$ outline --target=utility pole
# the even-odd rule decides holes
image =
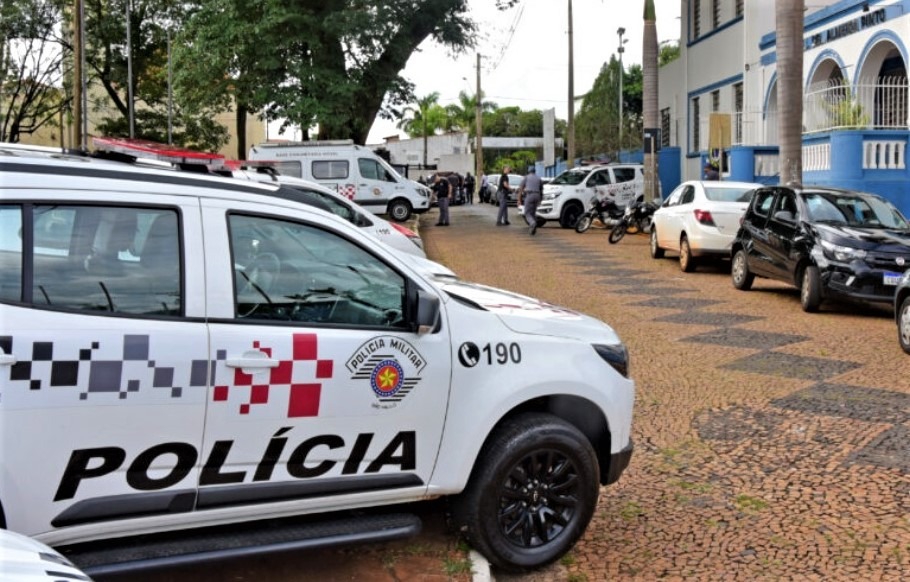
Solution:
[[[83,75],[82,66],[83,46],[82,42],[83,32],[83,0],[75,0],[74,14],[73,23],[74,21],[73,88],[73,136],[72,147],[81,147],[83,142],[82,125],[82,98],[83,92],[82,79]]]
[[[619,82],[618,105],[618,141],[619,145],[617,149],[617,161],[621,161],[620,156],[622,149],[623,119],[623,78],[624,74],[623,61],[624,46],[623,36],[626,32],[625,28],[621,27],[617,31],[619,38],[618,56],[619,64]]]
[[[476,116],[475,120],[476,124],[475,145],[475,181],[479,186],[480,182],[480,177],[483,173],[484,163],[483,156],[482,133],[482,102],[481,79],[481,56],[479,52],[477,55],[476,74]]]
[[[573,44],[573,29],[572,0],[568,0],[568,104],[567,127],[567,168],[573,167],[575,156],[575,139],[574,116],[574,67]]]
[[[134,110],[133,87],[132,60],[131,27],[131,0],[127,0],[126,5],[126,31],[127,53],[128,77],[128,101],[127,105],[128,109],[129,125],[129,138],[135,138]]]

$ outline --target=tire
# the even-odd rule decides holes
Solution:
[[[610,244],[616,244],[623,238],[626,233],[626,223],[622,221],[614,227],[611,231],[608,239]]]
[[[897,319],[898,337],[901,347],[906,353],[910,354],[910,296],[907,296],[902,302],[899,308]]]
[[[810,313],[817,312],[822,301],[821,284],[820,276],[817,265],[807,265],[802,272],[800,291],[800,300],[803,310]]]
[[[398,198],[392,201],[388,206],[387,213],[390,217],[396,221],[401,222],[407,221],[411,217],[412,211],[412,206],[407,200]]]
[[[745,291],[750,289],[754,281],[754,274],[749,270],[748,263],[748,258],[745,249],[739,249],[734,256],[731,268],[732,280],[733,286],[737,289]]]
[[[694,271],[696,267],[697,259],[692,254],[691,248],[686,235],[683,235],[680,241],[679,265],[682,272],[690,273]]]
[[[665,250],[659,246],[656,229],[652,228],[650,235],[650,254],[653,259],[662,259],[665,254]]]
[[[584,214],[584,210],[580,203],[576,202],[569,202],[563,209],[559,221],[562,228],[574,228],[580,217]]]
[[[578,220],[575,226],[575,231],[578,233],[583,233],[587,231],[591,226],[593,222],[593,218],[590,214],[586,213],[578,219]]]
[[[493,432],[479,455],[466,489],[452,500],[453,517],[456,525],[470,544],[478,550],[494,565],[505,570],[517,572],[551,563],[566,553],[584,532],[594,512],[599,493],[599,470],[594,450],[585,436],[572,425],[550,414],[529,413],[507,420]]]

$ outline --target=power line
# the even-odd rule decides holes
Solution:
[[[522,18],[525,6],[524,2],[520,2],[519,7],[511,24],[508,33],[508,38],[501,50],[494,65],[487,70],[490,74],[495,71],[501,63],[512,41],[515,32]]]

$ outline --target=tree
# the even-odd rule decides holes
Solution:
[[[643,77],[643,123],[645,128],[653,129],[658,127],[658,47],[656,25],[656,14],[653,0],[645,0],[644,15],[643,48],[643,61],[642,65]],[[645,188],[645,199],[650,202],[659,198],[656,153],[645,152],[644,158]]]
[[[459,102],[446,107],[447,114],[451,122],[449,129],[468,132],[469,136],[473,138],[476,133],[476,113],[478,100],[476,94],[471,95],[464,91],[459,92]],[[481,91],[481,100],[480,104],[482,113],[490,113],[494,111],[498,108],[498,104],[483,99],[483,94]]]
[[[167,29],[184,19],[187,10],[193,7],[193,3],[177,0],[85,0],[86,61],[92,77],[99,83],[108,98],[107,102],[97,103],[93,111],[103,116],[97,127],[104,134],[124,136],[129,134],[128,75],[126,37],[126,2],[131,1],[130,24],[136,131],[138,137],[166,141],[167,97]],[[185,111],[177,104],[174,141],[181,145],[207,150],[217,149],[227,141],[227,129],[214,122],[212,110]]]
[[[57,125],[56,120],[67,107],[68,101],[62,87],[65,71],[65,54],[57,25],[61,18],[61,9],[51,0],[5,0],[0,9],[0,142],[18,142],[23,134],[31,134],[46,125]]]
[[[776,0],[775,8],[778,62],[777,67],[778,77],[777,86],[779,109],[778,131],[780,138],[780,177],[783,184],[802,182],[802,131],[803,93],[802,77],[803,73],[803,36],[804,0]]]
[[[413,85],[400,75],[409,58],[422,42],[431,39],[458,53],[473,45],[477,26],[468,14],[468,0],[387,0],[382,2],[361,0],[257,0],[248,8],[255,15],[232,19],[205,18],[202,11],[194,14],[188,24],[196,35],[216,36],[227,26],[246,29],[232,33],[238,38],[257,43],[275,55],[264,65],[264,75],[257,60],[250,60],[247,70],[224,70],[221,75],[250,75],[261,89],[255,101],[269,120],[282,119],[304,128],[317,127],[319,139],[348,138],[363,144],[377,115],[390,119],[399,119],[405,106],[413,102]],[[228,0],[199,0],[204,5]],[[238,51],[253,51],[246,45],[235,47]],[[501,9],[511,2],[496,2]]]
[[[619,63],[614,54],[609,62],[604,64],[591,89],[584,97],[580,108],[575,118],[576,142],[578,153],[582,158],[604,153],[617,151],[620,147],[618,140],[617,121],[618,117]]]
[[[445,123],[446,115],[445,109],[437,103],[440,96],[438,92],[433,92],[417,100],[417,108],[409,106],[404,109],[404,116],[397,126],[402,129],[412,137],[419,136],[423,137],[423,166],[426,167],[428,163],[428,136],[433,134]]]
[[[674,41],[663,41],[660,45],[658,58],[659,66],[661,67],[679,58],[680,54],[680,50],[679,43]]]

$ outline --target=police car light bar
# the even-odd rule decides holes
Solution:
[[[196,164],[209,166],[214,169],[224,166],[225,160],[223,155],[195,151],[185,148],[146,140],[127,138],[93,137],[93,144],[96,150],[122,154],[144,159],[151,159],[178,164]]]

